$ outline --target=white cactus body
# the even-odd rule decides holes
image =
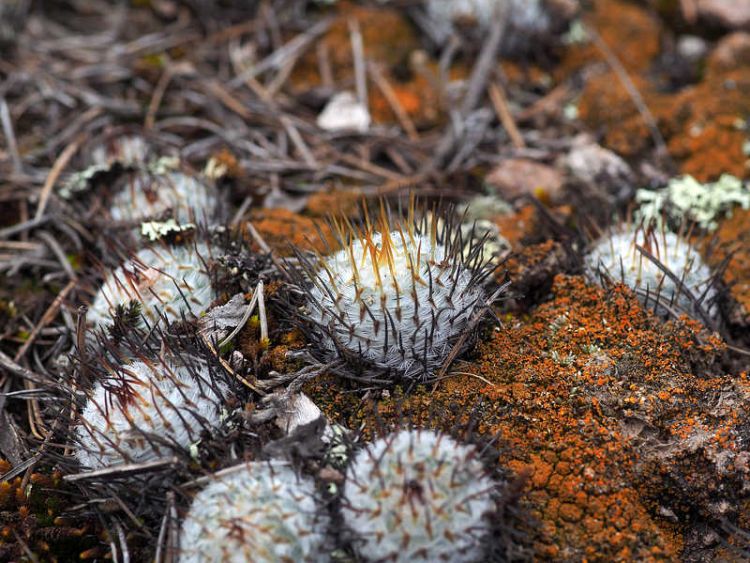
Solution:
[[[188,514],[183,523],[180,539],[180,563],[218,562],[241,563],[252,561],[258,563],[286,561],[293,562],[315,562],[327,560],[323,548],[328,520],[317,506],[315,486],[311,479],[297,475],[290,467],[281,464],[251,463],[224,472],[195,496]]]
[[[161,216],[170,211],[173,218],[180,224],[212,218],[219,201],[213,190],[192,176],[176,171],[165,171],[158,173],[141,171],[124,177],[125,184],[114,194],[110,204],[110,216],[115,221],[138,221]]]
[[[616,281],[621,281],[635,291],[641,300],[645,302],[647,294],[651,305],[659,294],[659,303],[684,312],[693,311],[692,301],[678,283],[668,276],[651,260],[638,250],[637,245],[642,247],[652,254],[679,279],[687,290],[697,299],[701,299],[705,309],[712,315],[717,311],[713,303],[716,294],[710,269],[706,266],[697,250],[686,240],[671,232],[651,232],[633,225],[621,228],[610,236],[603,236],[585,257],[586,266],[590,276],[595,280],[599,279],[598,272],[604,272]],[[656,312],[662,314],[665,308],[657,305]]]
[[[172,247],[156,246],[141,249],[127,262],[111,272],[96,295],[88,312],[87,320],[90,326],[107,325],[112,323],[112,315],[118,305],[128,305],[132,300],[141,304],[141,312],[150,323],[156,322],[163,313],[169,322],[181,319],[183,313],[188,317],[199,315],[206,310],[215,297],[205,262],[211,257],[210,248],[204,242],[199,244]]]
[[[474,446],[461,444],[447,436],[424,430],[398,432],[376,441],[358,453],[350,463],[343,492],[342,508],[344,521],[355,537],[354,546],[359,555],[366,560],[403,562],[430,561],[469,562],[483,560],[490,527],[486,517],[496,508],[493,497],[494,482],[487,474]]]
[[[396,230],[391,230],[384,218],[381,222],[381,232],[371,231],[358,240],[349,240],[343,249],[311,266],[306,273],[310,282],[307,306],[308,318],[322,330],[319,345],[327,352],[338,352],[341,356],[363,359],[377,371],[393,373],[409,379],[428,378],[442,363],[478,308],[484,304],[485,291],[477,281],[477,273],[486,263],[471,268],[461,239],[455,236],[457,227],[445,227],[448,233],[439,243],[438,221],[430,218],[419,233],[411,222],[397,225]]]
[[[433,24],[440,40],[445,41],[453,33],[454,27],[457,23],[470,23],[484,33],[489,29],[493,21],[507,12],[507,16],[511,29],[532,34],[536,34],[546,31],[550,26],[550,20],[542,0],[427,0],[427,13],[430,20]]]
[[[92,150],[91,157],[93,164],[97,166],[110,167],[116,163],[126,167],[144,166],[149,158],[150,148],[145,138],[137,135],[125,135],[111,140],[104,144],[100,144]]]
[[[197,364],[189,368],[183,365],[160,363],[149,364],[139,361],[120,367],[116,378],[98,382],[91,392],[76,429],[77,445],[77,457],[83,466],[94,469],[130,462],[142,463],[173,455],[174,449],[186,450],[199,440],[203,431],[219,428],[221,421],[221,395],[225,389],[221,384],[211,382],[207,367]]]

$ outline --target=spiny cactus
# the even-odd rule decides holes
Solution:
[[[366,373],[362,376],[373,382],[385,374],[384,382],[398,378],[427,380],[441,366],[458,338],[487,299],[483,283],[493,269],[488,263],[492,256],[484,256],[481,240],[473,242],[467,251],[460,227],[449,220],[441,219],[434,213],[425,214],[420,220],[415,219],[414,206],[410,204],[408,218],[394,218],[382,204],[377,224],[373,225],[365,212],[365,226],[360,230],[345,219],[331,221],[342,249],[327,257],[318,256],[313,261],[300,256],[303,269],[300,281],[307,294],[305,313],[309,325],[313,326],[313,339],[326,356],[338,356],[351,361],[353,367]]]
[[[426,430],[408,431],[404,430],[376,441],[357,453],[347,470],[342,501],[343,520],[354,536],[354,549],[363,559],[377,561],[441,561],[464,562],[483,560],[490,528],[487,516],[495,510],[493,495],[495,484],[486,472],[476,447],[459,443],[450,437]]]
[[[213,189],[201,182],[193,176],[174,170],[161,170],[156,172],[140,170],[123,176],[111,200],[109,211],[111,218],[115,221],[132,222],[161,216],[168,212],[178,224],[201,221],[212,217],[218,204],[218,199]]]
[[[251,463],[224,471],[194,498],[189,512],[182,525],[179,562],[184,563],[215,561],[243,563],[248,562],[314,562],[327,560],[324,547],[328,519],[317,505],[315,486],[311,479],[298,475],[289,467],[281,464]]]
[[[695,309],[692,297],[709,316],[716,315],[714,278],[695,247],[687,240],[676,234],[664,231],[658,232],[653,229],[636,225],[624,225],[610,235],[602,237],[585,257],[587,270],[594,279],[599,279],[599,273],[602,272],[632,288],[645,305],[654,305],[657,313],[664,314],[667,307],[684,312],[691,312]],[[652,255],[673,275],[667,275],[658,265],[639,250],[638,245]]]
[[[138,361],[114,369],[112,378],[99,381],[90,393],[76,430],[77,458],[83,466],[94,469],[129,462],[146,462],[171,455],[175,450],[186,450],[193,444],[199,441],[204,431],[220,428],[222,397],[227,387],[212,378],[208,367],[197,360],[189,364],[166,361],[154,362]]]
[[[138,302],[142,313],[149,322],[155,323],[162,314],[171,322],[180,319],[183,313],[188,317],[196,316],[207,310],[215,295],[207,267],[207,262],[211,256],[211,249],[205,242],[172,247],[164,246],[153,246],[141,249],[132,258],[109,274],[103,285],[96,295],[88,312],[87,320],[90,326],[109,326],[118,305],[127,305],[132,301]]]

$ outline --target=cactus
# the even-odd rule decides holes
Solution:
[[[313,261],[302,260],[301,284],[307,292],[306,319],[313,328],[313,339],[324,356],[338,356],[350,361],[355,370],[364,371],[367,381],[391,381],[399,377],[409,380],[429,380],[446,359],[456,341],[488,299],[482,282],[492,273],[491,254],[483,252],[483,240],[474,241],[468,251],[459,225],[430,213],[416,221],[412,205],[406,219],[393,219],[382,205],[377,225],[372,225],[367,216],[365,229],[360,231],[347,222],[332,221],[343,249],[325,258],[319,256]]]
[[[717,294],[713,276],[696,249],[689,241],[671,232],[657,232],[653,229],[626,224],[610,235],[601,238],[584,258],[590,276],[598,280],[598,273],[602,272],[632,288],[644,304],[653,303],[658,314],[664,314],[667,307],[687,312],[695,310],[691,294],[708,316],[715,316],[717,312],[714,303]],[[673,274],[674,278],[668,275],[655,263],[639,251],[638,246],[645,249]]]
[[[281,464],[249,463],[224,471],[194,498],[189,512],[183,523],[180,538],[180,563],[190,563],[208,561],[237,562],[326,561],[324,546],[328,518],[318,508],[314,483],[311,479],[297,475],[291,468]]]
[[[376,440],[355,455],[347,470],[342,502],[343,520],[355,537],[354,548],[364,560],[415,561],[480,561],[485,554],[490,525],[487,517],[496,509],[493,495],[495,484],[486,471],[475,446],[458,443],[450,437],[426,430],[404,431]]]
[[[127,305],[133,301],[138,302],[143,315],[151,322],[156,322],[162,314],[171,322],[180,319],[184,312],[188,317],[198,315],[207,310],[215,295],[207,268],[207,261],[211,255],[211,248],[202,242],[197,244],[172,247],[162,246],[152,246],[140,250],[130,259],[111,273],[95,297],[89,310],[87,319],[90,326],[110,325],[118,305]]]
[[[225,386],[211,378],[208,367],[196,361],[189,365],[182,363],[137,361],[115,370],[113,377],[98,382],[90,394],[75,431],[77,440],[77,457],[83,466],[95,469],[127,462],[146,462],[172,455],[175,450],[185,450],[200,440],[202,432],[219,428],[221,424],[221,407]]]
[[[169,212],[178,224],[182,224],[212,217],[218,204],[218,199],[213,190],[195,178],[180,171],[163,169],[152,171],[141,170],[123,176],[119,188],[112,197],[109,210],[111,218],[116,221],[136,221],[159,217]],[[153,165],[159,167],[158,161]]]

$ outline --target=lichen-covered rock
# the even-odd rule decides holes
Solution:
[[[694,529],[717,529],[719,517],[734,521],[747,507],[746,418],[750,410],[750,382],[747,378],[722,375],[713,362],[723,348],[718,338],[706,334],[695,321],[661,321],[648,314],[628,289],[619,285],[608,291],[585,283],[581,277],[556,277],[549,300],[528,315],[503,317],[503,326],[479,347],[477,359],[434,389],[419,389],[407,395],[396,392],[377,404],[380,419],[396,422],[406,416],[417,424],[449,429],[471,412],[478,432],[498,437],[503,449],[498,463],[528,477],[523,504],[538,521],[524,528],[537,557],[559,560],[676,560]],[[356,428],[371,415],[357,397],[336,392],[330,379],[309,384],[305,390],[333,422]]]

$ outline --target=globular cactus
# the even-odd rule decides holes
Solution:
[[[485,469],[475,446],[458,443],[451,437],[426,430],[403,431],[376,440],[355,455],[348,468],[342,496],[342,520],[354,536],[353,545],[359,556],[368,561],[443,561],[460,562],[481,561],[485,555],[491,527],[488,518],[495,510],[494,492],[496,485]]]
[[[437,41],[444,44],[459,27],[470,28],[482,34],[487,33],[493,22],[502,17],[506,18],[509,32],[503,42],[505,52],[514,51],[520,48],[526,49],[533,43],[532,38],[550,31],[553,26],[553,16],[545,0],[427,0],[426,5],[427,17]]]
[[[223,472],[194,497],[189,513],[182,524],[179,561],[183,563],[214,562],[315,562],[327,560],[324,547],[329,519],[318,506],[314,482],[309,478],[298,475],[287,465],[255,462],[235,467]]]
[[[203,432],[217,429],[221,426],[223,397],[227,387],[211,376],[208,366],[197,360],[189,363],[165,361],[152,362],[136,361],[113,370],[113,377],[99,381],[90,393],[76,430],[77,458],[84,467],[95,469],[125,463],[141,463],[173,455],[175,451],[185,451],[200,440]]]
[[[110,273],[95,297],[88,313],[87,320],[90,326],[107,326],[112,324],[112,318],[119,306],[126,306],[131,302],[139,303],[142,315],[150,322],[155,324],[162,314],[170,322],[181,319],[184,313],[187,318],[197,316],[206,311],[215,297],[207,265],[211,257],[211,248],[204,243],[176,246],[153,246],[141,249],[125,263]]]
[[[115,137],[92,148],[91,153],[91,160],[94,166],[100,167],[103,169],[109,169],[115,164],[127,169],[145,167],[151,155],[152,150],[147,140],[142,136],[133,134]]]
[[[459,337],[488,299],[483,283],[492,272],[491,255],[483,252],[483,240],[474,241],[468,250],[459,225],[430,212],[417,221],[412,205],[406,218],[395,218],[382,206],[377,224],[373,225],[366,215],[364,228],[360,230],[345,220],[332,222],[341,250],[328,256],[310,260],[300,255],[302,267],[300,283],[307,294],[304,316],[313,330],[311,338],[324,356],[342,358],[349,361],[357,375],[371,382],[388,382],[400,378],[411,380],[429,380],[446,359]]]
[[[158,218],[168,213],[179,224],[201,221],[212,218],[218,205],[218,198],[214,190],[193,176],[177,170],[162,170],[154,172],[141,169],[136,172],[126,174],[122,177],[110,202],[109,213],[113,221],[136,222],[151,218]]]
[[[646,306],[651,305],[658,314],[665,314],[668,308],[680,312],[693,312],[697,305],[709,318],[717,315],[715,279],[710,270],[704,263],[698,251],[689,241],[674,233],[631,224],[620,227],[610,235],[602,237],[585,256],[585,263],[590,276],[597,280],[603,272],[616,281],[621,281],[632,289]],[[667,275],[659,265],[639,251],[639,246],[655,257],[673,276]]]

